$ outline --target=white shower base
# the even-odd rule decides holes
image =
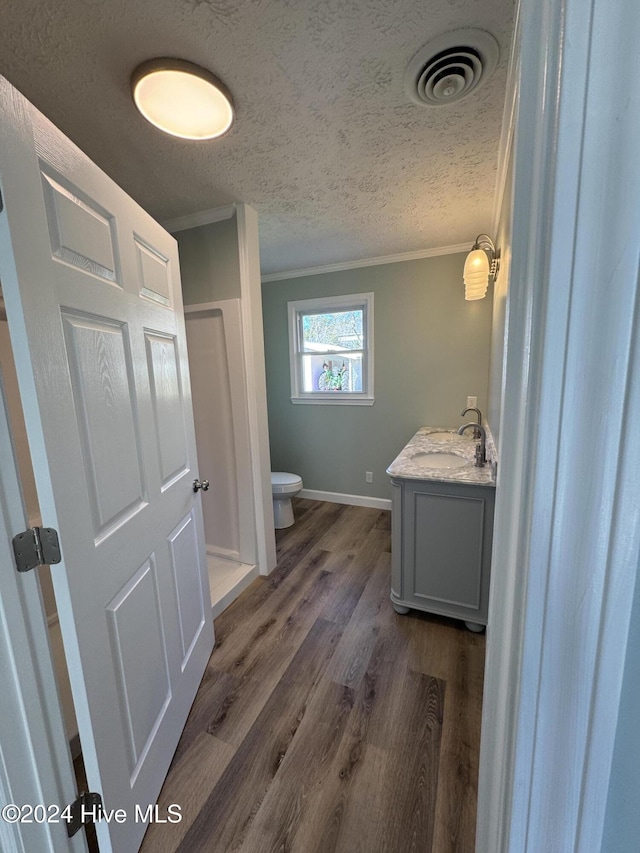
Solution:
[[[212,609],[212,615],[214,619],[233,602],[236,597],[260,574],[257,566],[231,560],[207,553],[207,560]]]

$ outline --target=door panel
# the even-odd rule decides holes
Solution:
[[[133,235],[137,254],[139,279],[141,284],[140,295],[166,306],[171,306],[171,287],[168,266],[168,259],[157,250],[147,245],[139,236]]]
[[[209,608],[205,606],[198,574],[195,570],[199,545],[196,522],[191,512],[169,536],[171,563],[179,611],[180,633],[183,658],[180,666],[184,670],[187,665],[194,644],[201,630]],[[185,572],[184,567],[190,567]]]
[[[176,242],[26,101],[0,77],[0,178],[4,207],[0,215],[0,270],[44,525],[58,528],[64,561],[51,571],[90,788],[101,792],[107,809],[124,808],[129,816],[124,824],[100,822],[97,828],[102,853],[137,850],[146,826],[135,821],[135,806],[154,804],[213,646],[202,522],[201,493],[194,495],[191,483],[198,476]]]
[[[46,166],[40,161],[43,189],[43,193],[51,246],[53,257],[110,281],[117,281],[114,242],[113,217],[99,208],[81,200],[78,195],[79,191],[77,187],[65,188],[46,172]]]
[[[85,476],[93,511],[96,542],[116,529],[146,504],[139,444],[139,432],[135,411],[135,389],[132,382],[133,373],[126,326],[105,319],[74,315],[63,309],[62,314],[65,336],[67,360],[71,380],[76,419],[81,442]]]
[[[129,735],[130,759],[129,767],[131,778],[134,782],[140,764],[171,698],[171,690],[166,649],[166,639],[158,594],[158,585],[153,554],[106,608],[113,659],[117,661],[117,686],[123,723]]]
[[[145,337],[156,438],[158,446],[160,471],[163,491],[180,474],[185,473],[188,467],[183,409],[184,405],[178,367],[177,342],[175,337],[153,332],[146,330]]]

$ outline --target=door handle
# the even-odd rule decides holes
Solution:
[[[196,478],[193,482],[193,491],[196,492],[199,490],[205,491],[209,490],[209,481],[205,479],[201,481]]]

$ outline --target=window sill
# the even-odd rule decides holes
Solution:
[[[347,406],[372,406],[376,398],[364,396],[354,397],[336,396],[329,395],[325,396],[292,396],[290,399],[293,404],[329,405],[332,406],[338,405]]]

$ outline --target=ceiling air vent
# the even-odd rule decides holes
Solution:
[[[445,105],[464,97],[488,79],[494,71],[499,55],[499,45],[490,33],[477,29],[459,29],[441,35],[428,42],[411,60],[404,77],[404,88],[410,99],[419,104],[429,106]]]

